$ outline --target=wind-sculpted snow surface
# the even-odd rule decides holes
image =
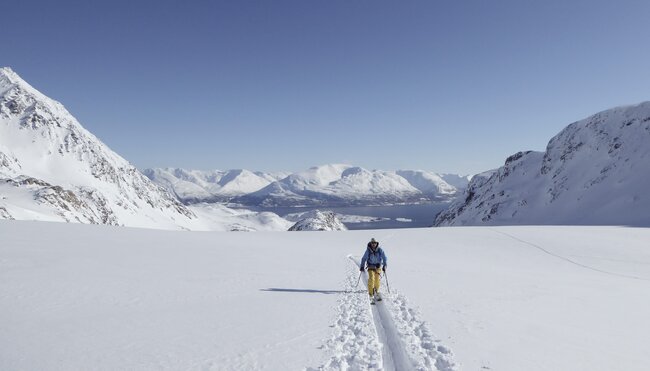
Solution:
[[[437,216],[435,222],[436,226],[457,225],[555,224],[566,225],[617,225],[650,226],[650,196],[647,189],[650,181],[650,101],[636,105],[610,109],[569,125],[549,142],[545,152],[520,152],[509,157],[504,166],[490,173],[478,175],[473,178],[463,196],[448,209]]]

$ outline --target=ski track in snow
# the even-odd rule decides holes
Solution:
[[[394,290],[389,294],[383,289],[383,300],[374,306],[370,305],[367,293],[367,274],[363,273],[363,280],[359,280],[358,261],[351,256],[347,256],[354,265],[351,264],[345,282],[345,291],[338,300],[337,315],[332,336],[323,347],[332,355],[330,360],[316,369],[312,368],[308,370],[428,370],[451,371],[456,369],[450,350],[440,344],[440,340],[434,340],[427,328],[426,323],[421,320],[418,312],[410,307],[405,297]]]
[[[590,266],[576,261],[569,258],[556,253],[550,251],[538,245],[525,240],[519,238],[511,234],[499,230],[493,229],[489,229],[494,232],[508,237],[514,240],[535,248],[550,256],[563,260],[569,263],[582,268],[601,273],[609,275],[637,280],[650,281],[650,279],[632,275],[628,275],[609,271]]]

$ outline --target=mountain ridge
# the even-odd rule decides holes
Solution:
[[[637,104],[617,107],[602,111],[567,126],[549,141],[545,152],[523,151],[508,157],[503,166],[495,170],[474,176],[463,196],[435,218],[435,226],[473,225],[555,224],[566,225],[617,225],[650,226],[650,197],[646,196],[650,177],[650,101]]]
[[[109,148],[95,136],[84,128],[65,108],[62,104],[45,96],[21,78],[11,68],[0,68],[0,179],[0,187],[3,197],[0,203],[4,217],[17,219],[28,218],[120,225],[174,228],[179,229],[188,228],[197,216],[165,191],[152,183],[127,161]]]
[[[267,184],[258,183],[259,188],[255,190],[232,186],[231,182],[224,181],[226,171],[217,170],[205,171],[163,168],[146,169],[142,171],[153,181],[179,196],[180,200],[186,204],[201,202],[231,202],[246,206],[327,206],[372,205],[403,203],[413,203],[444,200],[448,200],[456,196],[469,181],[469,177],[452,174],[441,175],[431,172],[419,170],[399,170],[395,171],[369,170],[356,166],[345,164],[325,164],[294,173],[273,173],[249,172],[267,180]],[[219,187],[215,188],[200,181],[202,173],[221,174],[210,183],[220,183]],[[198,175],[192,179],[176,176],[175,173],[185,174],[189,173]],[[219,190],[228,185],[233,192],[227,194]],[[454,179],[456,187],[446,182],[445,177]],[[193,185],[186,184],[187,180]]]

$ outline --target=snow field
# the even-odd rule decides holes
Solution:
[[[647,351],[650,299],[650,229],[615,227],[478,227],[287,233],[268,232],[236,233],[167,231],[44,222],[1,221],[0,230],[0,370],[116,370],[300,370],[309,367],[330,370],[391,369],[384,350],[402,349],[415,369],[502,370],[609,370],[644,371],[650,369],[650,355]],[[383,301],[371,309],[363,281],[354,288],[360,271],[345,256],[362,254],[370,236],[379,240],[389,259],[390,296],[382,282]]]

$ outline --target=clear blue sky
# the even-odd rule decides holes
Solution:
[[[139,168],[169,166],[204,169],[301,170],[316,164],[342,162],[378,169],[414,168],[444,172],[473,173],[500,166],[508,155],[520,150],[543,150],[548,140],[567,124],[603,109],[650,99],[650,1],[417,0],[413,1],[310,0],[212,1],[79,1],[17,1],[2,5],[0,20],[3,31],[0,65],[9,66],[38,89],[62,103],[92,132]]]

